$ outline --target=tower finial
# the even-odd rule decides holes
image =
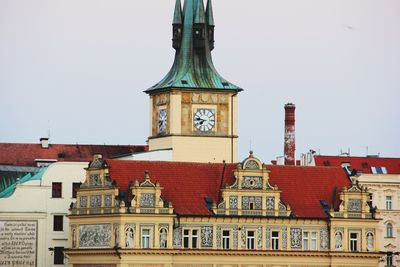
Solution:
[[[212,0],[207,0],[206,13],[206,18],[208,26],[215,26],[213,12],[212,4]]]
[[[194,21],[195,24],[204,24],[206,23],[204,7],[203,0],[198,0],[195,14]]]
[[[181,1],[180,0],[176,0],[174,14],[173,21],[173,25],[183,24],[182,13]]]

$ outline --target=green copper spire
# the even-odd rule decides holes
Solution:
[[[173,24],[173,46],[176,51],[173,65],[167,75],[158,83],[144,92],[151,93],[157,91],[167,90],[172,88],[212,90],[227,90],[242,91],[241,88],[229,82],[220,76],[213,65],[211,53],[214,41],[214,21],[212,11],[211,0],[207,1],[207,9],[208,13],[204,11],[204,7],[203,0],[185,0],[183,10],[183,25]],[[180,0],[177,0],[175,8],[174,21],[179,19]]]
[[[196,9],[194,23],[197,24],[202,24],[206,22],[205,17],[204,7],[203,2],[202,0],[198,0],[197,7]]]
[[[173,24],[183,24],[182,15],[181,1],[180,0],[176,0],[175,9],[174,13]]]
[[[213,13],[212,2],[213,1],[209,0],[207,2],[206,13],[206,17],[208,26],[215,26],[214,21]]]

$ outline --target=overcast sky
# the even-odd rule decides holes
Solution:
[[[335,0],[329,1],[313,0],[214,0],[214,12],[216,25],[214,63],[219,73],[227,80],[245,89],[239,95],[238,127],[239,135],[239,160],[247,156],[250,146],[265,163],[283,154],[284,104],[291,101],[296,104],[296,130],[297,156],[312,149],[326,155],[338,155],[341,150],[356,155],[374,154],[400,157],[400,0]],[[171,43],[171,23],[175,0],[34,0],[0,0],[0,142],[15,142],[32,143],[47,135],[49,128],[51,143],[110,144],[144,144],[149,134],[148,124],[149,108],[148,96],[142,92],[162,79],[172,65],[174,53]]]

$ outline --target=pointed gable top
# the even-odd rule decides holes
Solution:
[[[194,23],[199,24],[205,23],[205,14],[204,9],[203,0],[197,0],[197,5],[195,14]]]

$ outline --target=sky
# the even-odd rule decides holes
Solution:
[[[238,127],[239,139],[238,160],[244,159],[251,149],[264,163],[283,155],[284,105],[289,102],[296,103],[296,157],[312,149],[323,155],[337,155],[343,152],[361,156],[368,154],[400,158],[400,0],[214,0],[215,34],[214,64],[223,78],[245,89],[238,96]],[[50,133],[50,143],[109,144],[144,144],[149,134],[149,100],[144,91],[162,79],[171,67],[174,55],[171,24],[175,0],[34,0],[0,0],[0,142],[35,143]]]

